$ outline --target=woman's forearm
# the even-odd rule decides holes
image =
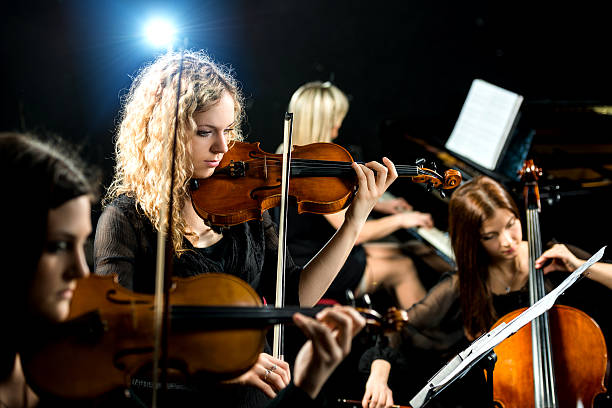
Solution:
[[[328,242],[309,262],[304,268],[300,277],[299,287],[300,305],[304,307],[308,307],[312,306],[318,302],[330,285],[344,264],[359,234],[360,226],[345,222],[342,225]]]

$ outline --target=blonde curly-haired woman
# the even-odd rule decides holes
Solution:
[[[269,216],[265,213],[262,221],[247,222],[220,232],[207,226],[194,210],[189,199],[188,184],[191,177],[203,178],[210,177],[233,142],[242,139],[240,126],[243,115],[243,99],[236,81],[228,69],[215,63],[203,52],[185,51],[183,56],[178,113],[174,179],[173,228],[170,232],[175,253],[174,272],[175,276],[191,276],[208,272],[223,272],[235,275],[247,281],[269,304],[274,298],[277,241],[277,231]],[[95,241],[95,274],[117,273],[121,284],[138,292],[153,291],[156,240],[155,235],[160,226],[160,214],[164,199],[162,186],[169,185],[169,168],[161,158],[171,151],[181,53],[169,53],[158,58],[138,73],[125,100],[116,142],[116,164],[114,180],[107,193],[105,209],[98,223]],[[311,307],[319,300],[342,266],[358,236],[374,204],[397,176],[394,166],[388,159],[383,159],[384,165],[374,162],[363,165],[352,164],[359,181],[359,190],[346,214],[346,219],[331,241],[302,269],[289,260],[287,270],[286,303]],[[222,403],[226,406],[260,406],[290,382],[289,365],[263,352],[257,362],[247,373],[229,382],[228,387],[236,386],[236,390],[224,393]],[[196,392],[193,399],[197,401],[202,394]],[[223,194],[220,190],[209,194]]]

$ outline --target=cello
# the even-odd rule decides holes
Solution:
[[[497,357],[493,378],[493,399],[500,407],[592,407],[596,396],[607,391],[604,384],[607,362],[607,351],[604,337],[597,323],[585,313],[569,306],[555,305],[550,311],[539,317],[494,349]],[[541,269],[535,269],[535,261],[542,253],[539,219],[540,206],[538,180],[542,173],[531,160],[527,160],[520,173],[525,184],[524,190],[529,248],[529,289],[530,305],[545,295],[544,277]],[[507,322],[522,312],[524,308],[505,315],[494,324],[493,329],[503,322]]]

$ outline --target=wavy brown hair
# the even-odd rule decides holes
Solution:
[[[104,200],[105,204],[122,194],[133,197],[157,230],[161,230],[161,213],[163,203],[167,202],[170,183],[170,168],[167,164],[172,147],[180,64],[182,53],[174,52],[160,56],[155,61],[141,69],[135,78],[127,95],[124,100],[115,148],[116,158],[115,176]],[[179,255],[184,252],[183,241],[185,226],[181,211],[188,193],[187,184],[194,170],[191,161],[191,140],[197,126],[193,118],[195,113],[208,110],[220,100],[224,92],[228,92],[234,99],[235,122],[229,141],[242,140],[240,125],[243,114],[241,92],[229,69],[215,63],[206,53],[187,50],[183,54],[178,111],[178,122],[173,194],[175,198],[171,212],[173,227],[171,234],[175,252]]]
[[[490,328],[497,318],[492,303],[492,294],[486,283],[488,278],[488,267],[491,259],[481,243],[481,229],[483,222],[493,216],[494,212],[499,209],[506,209],[512,212],[516,217],[520,218],[516,205],[508,192],[498,183],[491,178],[479,176],[459,187],[453,194],[449,204],[449,231],[453,250],[455,254],[459,280],[460,300],[465,328],[468,334],[474,338]]]

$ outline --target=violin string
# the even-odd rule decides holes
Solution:
[[[291,161],[292,167],[305,165],[306,166],[310,165],[338,167],[343,168],[351,168],[352,162],[334,161],[330,160],[308,159],[292,159]],[[416,170],[420,167],[412,165],[396,165],[395,167],[399,169],[405,169],[407,170],[412,169]],[[281,164],[280,160],[276,160],[266,159],[268,165],[276,165],[280,166]],[[254,159],[260,162],[265,159]],[[360,162],[356,162],[360,164],[365,164]]]
[[[292,168],[300,170],[307,169],[311,171],[316,171],[320,170],[325,171],[331,171],[331,170],[352,172],[351,163],[347,162],[328,161],[322,160],[298,159],[294,159],[292,162]],[[250,162],[250,169],[257,169],[265,167],[271,168],[276,167],[280,167],[281,165],[280,161],[274,161],[266,160],[264,165],[263,159],[256,159]],[[396,165],[397,173],[418,175],[419,167],[411,165]]]

